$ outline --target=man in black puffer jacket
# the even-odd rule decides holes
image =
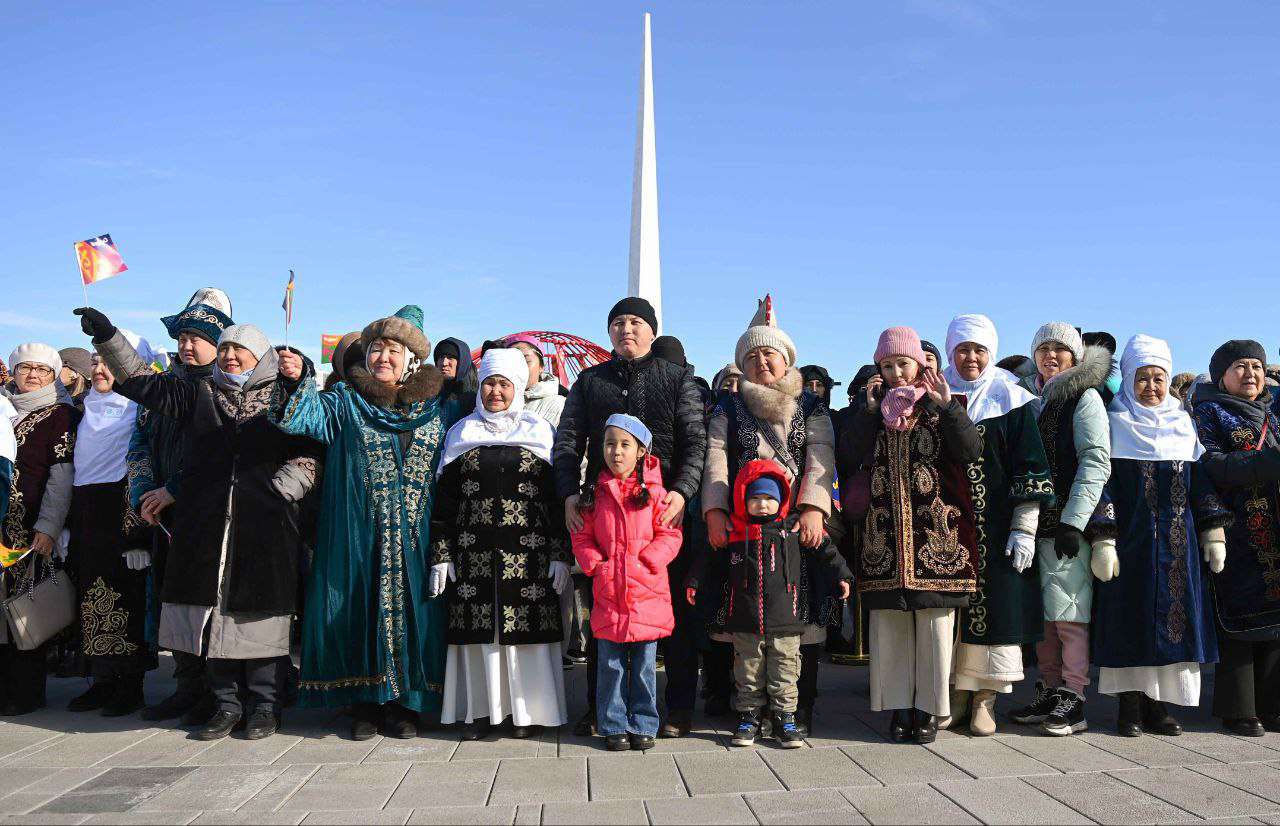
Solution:
[[[658,457],[667,494],[661,519],[668,524],[681,524],[686,504],[699,492],[706,447],[706,434],[702,397],[691,368],[655,357],[651,351],[658,325],[654,308],[644,299],[632,297],[618,302],[610,311],[608,326],[613,352],[611,360],[583,371],[571,389],[562,414],[552,455],[558,495],[565,500],[566,522],[572,531],[582,522],[577,508],[584,477],[592,485],[603,465],[602,446],[606,419],[616,413],[627,413],[642,420],[653,434],[652,452]],[[693,688],[688,688],[688,673],[673,674],[668,663],[668,714],[679,717],[681,733],[686,732],[696,690],[697,671],[695,657],[692,673]],[[595,723],[595,646],[593,640],[588,651],[588,711],[575,730],[582,735],[592,734]],[[683,593],[683,580],[673,583],[673,594]],[[587,458],[586,476],[582,476],[582,460]]]

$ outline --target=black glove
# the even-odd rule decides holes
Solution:
[[[106,342],[115,335],[117,329],[104,314],[94,308],[82,307],[72,312],[81,317],[81,328],[85,334],[91,336],[93,343],[97,344]]]
[[[1066,523],[1059,523],[1055,536],[1054,551],[1059,558],[1075,559],[1082,550],[1088,550],[1090,546],[1083,533],[1078,529]]]

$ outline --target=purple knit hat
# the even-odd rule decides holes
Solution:
[[[890,327],[881,333],[874,355],[874,362],[878,365],[881,360],[887,357],[897,355],[906,356],[913,359],[922,366],[926,363],[925,354],[918,335],[912,328],[904,326]]]

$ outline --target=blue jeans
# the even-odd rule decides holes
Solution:
[[[596,700],[598,732],[604,736],[630,733],[656,737],[659,723],[657,707],[656,655],[657,641],[620,643],[599,639],[598,643],[598,656]]]

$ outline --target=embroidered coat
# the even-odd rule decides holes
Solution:
[[[1216,662],[1218,654],[1208,579],[1199,538],[1205,531],[1230,524],[1232,517],[1211,486],[1202,466],[1190,461],[1146,461],[1113,458],[1111,474],[1091,528],[1099,536],[1115,534],[1120,574],[1112,580],[1094,583],[1092,644],[1092,661],[1101,667],[1118,668]]]
[[[450,609],[446,642],[451,645],[488,644],[516,645],[561,642],[563,638],[559,595],[553,589],[549,571],[550,562],[573,563],[563,523],[563,507],[555,496],[552,466],[523,447],[481,445],[447,464],[437,483],[437,498],[432,517],[434,564],[453,562],[457,579],[449,583],[445,596]]]
[[[445,665],[445,600],[427,598],[435,471],[444,435],[458,417],[456,404],[438,399],[443,377],[433,365],[417,369],[401,387],[389,391],[359,365],[348,370],[348,380],[321,394],[310,374],[290,391],[277,422],[286,432],[308,436],[326,445],[321,517],[304,618],[299,705],[311,707],[338,707],[355,703],[395,702],[420,712],[440,709]]]
[[[976,424],[983,441],[982,458],[968,467],[977,538],[977,587],[959,619],[962,642],[979,645],[1020,645],[1039,641],[1043,635],[1043,607],[1039,573],[1036,565],[1019,574],[1005,553],[1016,505],[1026,502],[1038,502],[1042,510],[1055,502],[1052,478],[1033,407],[1026,404],[1003,415]]]
[[[80,627],[83,652],[88,656],[140,656],[148,653],[147,624],[149,570],[130,570],[122,556],[126,550],[151,548],[150,529],[128,503],[127,475],[116,482],[74,486],[69,528],[71,536],[69,555],[77,576],[80,599]]]
[[[978,547],[973,504],[965,469],[982,456],[983,442],[978,429],[967,416],[964,398],[956,396],[942,409],[926,397],[918,403],[913,425],[906,431],[887,430],[877,405],[857,411],[841,435],[840,458],[841,468],[856,468],[870,455],[870,503],[864,519],[863,540],[857,559],[856,580],[862,605],[873,610],[911,610],[965,605],[977,586]]]
[[[1227,536],[1228,550],[1224,571],[1211,577],[1218,621],[1229,636],[1257,641],[1280,639],[1280,471],[1280,417],[1270,407],[1270,392],[1255,404],[1236,399],[1210,385],[1198,386],[1193,416],[1205,454],[1199,460],[1227,508],[1236,516]],[[1265,443],[1259,446],[1265,415],[1267,423]]]

